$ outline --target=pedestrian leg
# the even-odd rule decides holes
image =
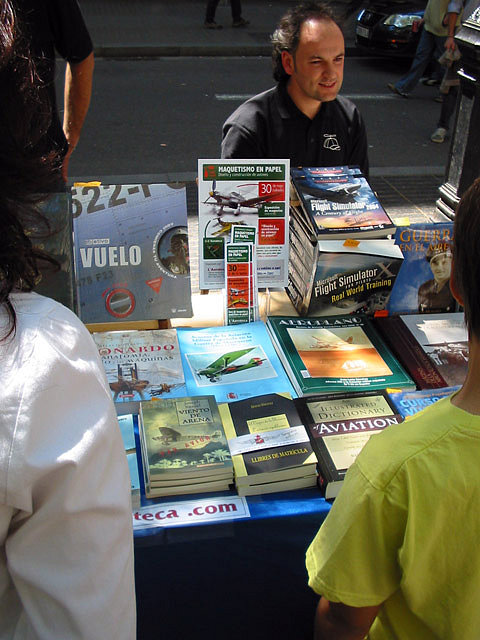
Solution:
[[[424,28],[422,31],[415,55],[415,56],[409,71],[406,76],[405,76],[395,83],[395,87],[400,91],[404,93],[410,93],[417,85],[432,57],[435,47],[435,36],[429,32]]]
[[[214,22],[215,14],[217,6],[218,6],[219,0],[208,0],[207,3],[206,9],[205,22],[206,24]]]

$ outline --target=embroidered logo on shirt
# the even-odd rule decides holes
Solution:
[[[335,134],[324,134],[324,138],[325,138],[323,146],[325,148],[334,151],[339,151],[342,149],[341,148]]]

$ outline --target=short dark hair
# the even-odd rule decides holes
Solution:
[[[476,338],[480,341],[480,261],[479,257],[480,237],[480,178],[477,178],[462,197],[456,210],[454,223],[453,254],[454,258],[453,269],[453,276],[456,287],[463,300],[466,324],[470,334],[474,334]]]
[[[271,38],[273,46],[272,54],[273,74],[274,79],[278,81],[289,78],[283,67],[282,60],[282,51],[287,51],[293,55],[297,49],[300,37],[301,26],[306,20],[315,19],[333,21],[342,30],[340,18],[328,3],[315,0],[303,1],[288,10],[281,19]]]
[[[45,199],[45,194],[55,190],[58,183],[59,156],[54,153],[45,154],[39,150],[41,141],[47,130],[50,122],[50,110],[45,89],[40,82],[33,59],[29,51],[28,42],[24,37],[11,0],[0,0],[0,85],[2,93],[0,104],[0,219],[0,304],[6,307],[10,320],[6,336],[15,331],[16,321],[15,311],[9,297],[13,290],[32,291],[39,277],[38,260],[45,260],[56,265],[54,260],[32,246],[31,230],[36,229],[39,233],[48,234],[49,228],[48,220],[38,212],[38,204]]]

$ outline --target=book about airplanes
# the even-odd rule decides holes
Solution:
[[[215,398],[209,395],[195,397],[165,398],[140,403],[140,436],[144,468],[146,496],[171,495],[178,493],[189,493],[189,489],[201,488],[206,491],[219,489],[219,482],[225,490],[233,481],[233,467],[229,449]]]
[[[386,391],[340,394],[318,395],[294,399],[295,403],[309,434],[313,448],[318,458],[319,485],[327,500],[335,498],[341,487],[347,471],[369,439],[390,425],[402,423],[402,419]]]
[[[395,234],[395,242],[402,251],[404,258],[394,284],[387,306],[389,314],[453,312],[457,310],[457,304],[450,289],[450,279],[452,260],[453,222],[417,224],[403,227],[398,227]]]
[[[294,289],[288,283],[287,292],[298,313],[303,316],[318,316],[341,315],[349,313],[364,313],[371,316],[377,311],[385,309],[398,273],[403,261],[401,249],[388,239],[369,239],[361,241],[350,239],[348,240],[322,240],[317,242],[316,263],[307,266],[298,254],[295,246],[291,247],[289,270]],[[300,302],[296,292],[301,287],[303,291],[303,296]],[[290,236],[296,240],[295,232]]]
[[[140,331],[136,330],[124,331],[96,332],[92,334],[100,355],[114,402],[121,403],[146,400],[162,397],[175,397],[187,395],[176,329],[167,329]]]
[[[213,394],[219,403],[250,398],[257,395],[281,391],[287,391],[296,396],[295,392],[280,362],[264,323],[260,321],[219,327],[193,328],[178,327],[177,333],[188,395]]]
[[[375,318],[375,323],[395,354],[414,380],[419,389],[434,389],[464,384],[468,366],[468,335],[462,311],[453,313],[421,314],[403,314],[381,318]]]
[[[363,314],[345,316],[333,316],[318,318],[304,318],[285,316],[268,316],[267,326],[280,358],[298,395],[365,390],[376,390],[388,388],[415,388],[414,384],[375,329],[369,318]]]
[[[357,237],[386,237],[395,230],[395,226],[378,200],[364,176],[354,171],[347,171],[343,173],[328,173],[325,168],[313,167],[294,167],[290,169],[291,179],[309,224],[317,235],[326,238]]]
[[[307,433],[289,393],[276,393],[256,396],[248,399],[219,405],[220,413],[232,455],[236,487],[241,495],[248,495],[248,487],[261,485],[264,494],[278,490],[276,482],[310,477],[310,487],[316,484],[316,459]],[[285,483],[284,490],[288,487]]]
[[[398,413],[405,419],[407,419],[443,398],[451,395],[461,387],[459,386],[448,387],[436,389],[429,389],[405,391],[390,392],[389,396]]]
[[[76,279],[80,317],[86,324],[153,320],[192,316],[186,197],[186,190],[183,184],[176,186],[164,184],[132,184],[122,185],[79,186],[72,189],[72,198],[75,244]]]

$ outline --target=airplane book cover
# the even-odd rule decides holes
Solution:
[[[80,186],[72,188],[72,200],[75,247],[76,278],[80,317],[84,323],[94,323],[153,320],[192,317],[186,197],[185,185],[148,184]]]
[[[291,171],[291,179],[310,224],[318,235],[325,237],[351,237],[360,235],[364,238],[369,237],[385,237],[395,230],[395,226],[381,205],[364,176],[356,172],[336,173],[328,173],[325,168],[311,167],[293,167]]]
[[[387,307],[390,314],[407,313],[453,312],[458,308],[451,292],[449,284],[452,260],[453,222],[444,223],[414,224],[407,226],[398,227],[395,234],[395,242],[402,251],[404,258],[394,285]]]
[[[286,285],[288,274],[288,231],[289,209],[289,160],[228,160],[220,159],[208,160],[202,159],[198,161],[199,215],[199,271],[200,289],[220,289],[225,287],[225,245],[230,238],[233,227],[240,226],[256,227],[257,280],[259,287],[282,287]]]
[[[114,402],[119,403],[134,401],[149,400],[153,398],[180,396],[186,395],[186,390],[176,328],[142,331],[135,330],[125,331],[96,332],[92,334],[103,364]]]
[[[402,251],[389,239],[368,239],[363,241],[323,240],[318,242],[316,263],[308,269],[296,252],[295,247],[291,247],[290,260],[290,278],[295,288],[287,286],[287,292],[298,313],[303,316],[316,316],[343,315],[349,313],[364,313],[371,316],[377,311],[385,309],[398,272],[403,260]],[[295,292],[304,290],[301,301]]]
[[[247,435],[254,434],[254,439],[240,453],[232,455],[236,486],[264,483],[312,475],[312,485],[316,484],[316,466],[317,460],[312,450],[309,438],[290,394],[277,393],[260,395],[250,399],[221,404],[219,408],[227,437],[230,442]],[[301,435],[290,443],[283,441],[281,436],[292,429],[301,430]],[[267,434],[277,436],[279,444],[274,446],[268,446]],[[276,442],[272,438],[272,445]]]
[[[333,316],[314,318],[303,318],[284,316],[268,316],[267,326],[279,355],[299,396],[316,393],[343,392],[361,390],[375,390],[389,388],[414,388],[414,383],[403,369],[374,328],[369,318],[363,314],[344,316]]]
[[[452,387],[447,387],[436,389],[425,389],[406,391],[390,392],[389,396],[397,411],[404,419],[407,419],[443,398],[451,395],[461,387],[457,385]]]
[[[321,489],[328,500],[337,496],[347,471],[371,436],[378,434],[385,428],[393,424],[399,424],[403,419],[390,399],[386,391],[340,394],[317,395],[294,399],[295,403],[310,436],[313,448],[317,455]]]
[[[215,398],[210,395],[192,397],[166,398],[140,403],[140,437],[143,454],[144,468],[148,484],[159,489],[165,482],[165,489],[171,488],[175,481],[187,481],[177,485],[185,487],[184,491],[188,493],[188,485],[198,482],[218,482],[224,480],[233,483],[233,469],[230,452]],[[150,487],[146,486],[146,496]]]
[[[280,362],[264,323],[260,320],[256,322],[218,327],[194,328],[178,327],[177,332],[188,395],[213,394],[219,403],[249,398],[261,394],[282,391],[295,393]]]
[[[468,366],[468,335],[463,312],[451,312],[453,313],[421,314],[403,314],[381,318],[375,318],[375,323],[400,361],[410,374],[420,389],[433,389],[464,384]]]

